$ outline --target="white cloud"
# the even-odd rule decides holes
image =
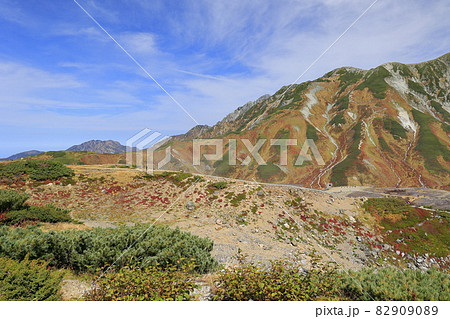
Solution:
[[[64,88],[77,88],[82,86],[83,84],[72,76],[72,75],[52,73],[32,67],[12,62],[0,62],[0,96],[20,96],[24,93],[40,89],[46,89],[51,88],[55,89]]]
[[[118,37],[118,41],[125,49],[131,53],[142,54],[154,54],[158,52],[155,39],[155,35],[149,33],[141,32],[136,33],[126,33],[122,34]]]

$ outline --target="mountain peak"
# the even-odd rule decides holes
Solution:
[[[100,140],[91,140],[81,144],[72,146],[66,150],[71,151],[86,151],[100,153],[104,154],[109,153],[121,153],[126,152],[126,147],[118,142],[113,140],[108,140],[104,141]]]

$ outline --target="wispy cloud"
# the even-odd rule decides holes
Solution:
[[[122,44],[130,52],[138,54],[145,54],[150,55],[154,54],[158,52],[155,39],[155,35],[150,33],[142,32],[132,33],[128,32],[120,35],[118,39]]]

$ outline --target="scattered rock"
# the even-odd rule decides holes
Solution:
[[[186,208],[186,209],[190,210],[194,210],[195,209],[195,205],[193,201],[189,201],[188,203],[187,201]]]

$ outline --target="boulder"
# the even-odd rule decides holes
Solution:
[[[186,208],[186,209],[190,210],[194,210],[195,209],[195,205],[193,201],[189,201],[188,203],[187,201]]]

